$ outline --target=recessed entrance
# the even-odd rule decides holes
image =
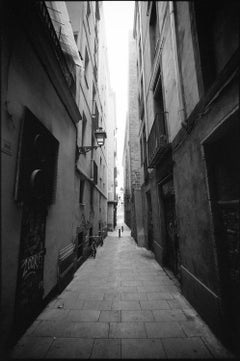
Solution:
[[[225,121],[224,125],[219,128],[204,145],[206,160],[210,196],[213,218],[216,246],[223,303],[223,310],[225,319],[228,326],[232,331],[229,335],[229,339],[237,337],[240,337],[239,331],[240,331],[238,318],[240,301],[240,249],[239,218],[239,194],[240,174],[239,151],[239,122],[238,113],[235,114]]]

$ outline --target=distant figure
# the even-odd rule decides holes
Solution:
[[[92,239],[90,239],[89,246],[90,244],[91,251],[91,255],[94,259],[96,256],[96,242],[94,238]]]
[[[121,229],[123,233],[124,230],[124,227],[122,225]]]
[[[118,236],[120,239],[121,235],[121,229],[119,227],[118,232]]]

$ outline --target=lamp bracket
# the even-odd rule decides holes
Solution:
[[[95,146],[86,146],[78,147],[78,150],[79,154],[85,154],[90,151],[94,149],[96,149],[102,146],[103,145],[97,145]]]

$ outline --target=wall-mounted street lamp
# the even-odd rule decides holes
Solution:
[[[78,147],[79,154],[85,154],[89,151],[97,148],[103,146],[107,137],[106,132],[100,127],[95,130],[95,136],[97,144],[96,146],[86,146]]]

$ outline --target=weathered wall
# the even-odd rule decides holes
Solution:
[[[76,128],[65,109],[47,75],[21,30],[18,29],[8,68],[8,84],[4,85],[8,87],[3,101],[16,101],[22,105],[28,107],[31,111],[59,141],[59,152],[57,166],[56,199],[49,209],[46,224],[46,253],[44,263],[44,297],[48,294],[57,283],[57,259],[59,249],[70,243],[73,237],[74,189],[74,171]],[[3,109],[2,126],[2,137],[12,144],[12,156],[3,153],[2,172],[2,207],[4,211],[2,215],[3,224],[2,233],[2,291],[4,312],[2,321],[6,328],[6,334],[12,322],[16,286],[22,211],[16,205],[13,199],[13,193],[15,182],[16,160],[18,146],[20,123],[20,119],[15,119],[15,128],[9,131],[10,120],[7,114]]]
[[[81,114],[85,116],[85,126],[84,141],[82,141],[83,137],[83,119],[78,123],[78,146],[87,146],[92,145],[92,135],[93,121],[92,116],[95,112],[94,100],[96,102],[99,114],[99,121],[98,126],[101,126],[108,134],[107,123],[108,112],[106,99],[107,77],[107,71],[106,56],[104,48],[104,30],[102,9],[100,3],[100,21],[97,21],[95,14],[95,2],[89,1],[90,11],[88,23],[87,19],[87,2],[68,2],[67,6],[69,13],[73,30],[75,34],[77,45],[84,62],[86,55],[86,48],[88,53],[89,61],[87,70],[77,69],[77,88],[76,101],[79,107]],[[108,191],[107,152],[107,148],[111,148],[111,144],[107,140],[104,146],[86,154],[81,154],[77,163],[78,170],[85,182],[84,195],[84,205],[80,205],[77,197],[75,203],[75,227],[84,228],[88,234],[89,227],[93,227],[93,235],[97,235],[99,228],[99,221],[103,226],[107,226],[107,195]],[[98,169],[98,183],[94,186],[93,203],[93,208],[90,204],[90,200],[92,169],[92,165],[91,158],[96,162]],[[76,194],[79,195],[79,188],[80,178],[77,176],[75,184]],[[95,26],[97,30],[99,44],[95,47],[99,50],[95,51],[94,43],[97,37],[95,33]],[[96,81],[93,70],[95,65],[97,69],[98,82]],[[95,86],[95,97],[93,100],[93,88]]]
[[[180,228],[180,247],[182,266],[182,273],[183,289],[189,300],[193,303],[200,313],[204,315],[210,323],[216,323],[219,318],[219,306],[220,296],[219,289],[218,268],[215,250],[216,247],[212,228],[210,210],[206,184],[207,178],[205,160],[202,155],[201,151],[201,143],[222,120],[238,106],[238,97],[239,93],[236,82],[224,92],[216,101],[210,112],[199,120],[191,134],[185,142],[173,155],[175,164],[174,169],[174,179],[176,195],[176,210]]]
[[[168,14],[164,28],[164,32],[163,36],[165,39],[163,43],[163,47],[162,52],[160,63],[161,64],[162,76],[163,95],[165,102],[165,109],[164,109],[167,113],[167,126],[168,130],[169,142],[173,140],[180,128],[181,127],[179,115],[179,110],[180,108],[177,95],[176,73],[175,69],[174,60],[175,55],[173,50],[172,37],[172,30],[170,26],[170,17]]]
[[[138,133],[139,135],[139,117],[138,113],[137,90],[137,82],[136,59],[136,51],[134,39],[129,34],[129,73],[128,96],[128,113],[129,121],[128,125],[129,137],[129,149],[130,153],[131,173],[131,185],[133,188],[137,186],[138,188],[140,185],[140,143]]]
[[[136,190],[134,191],[135,207],[135,217],[136,223],[137,241],[138,245],[141,247],[145,246],[144,230],[143,221],[143,212],[142,199],[141,190]]]
[[[199,86],[197,80],[197,73],[196,69],[197,67],[194,52],[192,32],[193,30],[193,22],[190,17],[189,6],[189,2],[184,1],[182,2],[176,2],[175,4],[176,10],[175,14],[176,20],[176,26],[178,49],[179,60],[180,70],[182,75],[183,89],[183,93],[186,110],[186,117],[190,114],[199,100]]]

